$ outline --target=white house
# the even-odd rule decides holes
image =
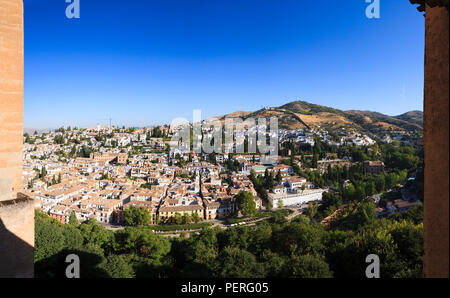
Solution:
[[[303,204],[314,201],[320,201],[322,198],[322,194],[327,190],[323,189],[314,189],[310,190],[306,190],[294,194],[282,193],[277,194],[275,193],[269,193],[269,199],[272,203],[273,206],[277,206],[280,198],[284,206],[292,206],[294,205]]]

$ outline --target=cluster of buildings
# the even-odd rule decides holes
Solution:
[[[383,162],[381,161],[364,161],[363,164],[363,168],[365,173],[370,174],[377,174],[383,171],[384,171],[385,166]]]
[[[352,130],[347,130],[343,128],[339,131],[335,137],[332,137],[328,131],[319,127],[317,127],[307,131],[303,129],[279,130],[278,134],[279,138],[279,142],[283,142],[287,140],[292,140],[297,143],[302,144],[314,146],[316,137],[330,145],[337,146],[368,146],[373,145],[377,142],[367,135],[361,134]]]
[[[391,131],[387,131],[382,138],[382,142],[389,144],[390,144],[395,141],[399,142],[406,145],[412,145],[416,144],[419,145],[423,145],[423,136],[414,132],[399,130],[393,130]]]
[[[350,168],[352,166],[358,164],[356,163],[351,161],[350,158],[344,158],[340,159],[334,158],[333,159],[329,159],[319,160],[317,163],[318,170],[322,173],[324,173],[330,167],[332,168],[338,166]]]
[[[120,129],[109,126],[92,128],[59,130],[52,132],[24,136],[23,177],[24,192],[35,199],[36,207],[62,222],[67,222],[73,212],[80,222],[93,218],[102,223],[123,223],[124,213],[130,206],[146,208],[150,214],[150,224],[172,222],[180,216],[194,220],[211,220],[232,215],[236,212],[235,197],[241,190],[252,193],[258,210],[265,208],[269,202],[275,208],[281,204],[286,207],[321,200],[324,189],[318,189],[304,178],[295,175],[292,167],[282,163],[281,157],[267,164],[262,155],[248,154],[232,154],[232,163],[237,167],[237,171],[227,172],[225,165],[230,157],[228,154],[214,154],[214,161],[211,155],[180,151],[175,154],[167,149],[172,131],[167,127],[161,127],[155,136],[155,129]],[[292,138],[301,143],[314,144],[314,139],[319,137],[328,142],[333,142],[324,129],[307,131],[299,130],[279,130],[278,135],[281,142]],[[259,198],[252,182],[248,177],[252,173],[264,176],[267,172],[281,177],[271,191],[266,202]],[[343,131],[339,135],[339,144],[367,145],[375,142],[367,136]],[[340,159],[331,156],[317,162],[317,169],[323,173],[330,167],[345,166],[349,168],[356,163],[347,158]],[[368,173],[377,173],[383,170],[384,166],[383,162],[364,162],[364,170]]]
[[[215,155],[215,163],[208,162],[209,155],[184,154],[177,159],[164,152],[159,152],[166,144],[162,138],[153,137],[144,131],[118,132],[110,127],[97,127],[39,134],[32,135],[32,141],[24,144],[23,192],[35,199],[35,207],[63,223],[67,223],[73,212],[80,223],[92,218],[101,223],[123,224],[125,211],[132,206],[146,208],[150,214],[150,224],[174,222],[178,217],[185,217],[192,221],[222,218],[232,215],[236,210],[235,197],[241,191],[247,191],[253,195],[257,209],[265,209],[265,204],[256,191],[252,182],[248,177],[251,170],[260,175],[270,172],[281,173],[283,181],[273,189],[276,193],[284,186],[289,195],[296,194],[306,200],[315,187],[303,178],[294,175],[291,167],[279,163],[267,165],[260,163],[261,156],[247,155],[233,155],[233,162],[240,165],[238,171],[227,173],[223,165],[228,159],[228,155],[220,154]],[[149,149],[138,153],[133,153],[133,145]],[[58,135],[63,136],[63,141],[56,141]],[[89,148],[90,152],[82,152],[84,146]],[[181,167],[179,159],[183,159],[185,162]]]
[[[395,199],[395,200],[388,202],[387,202],[386,206],[382,207],[380,206],[376,208],[376,212],[378,216],[383,216],[395,213],[399,213],[404,212],[421,204],[419,201],[410,201],[402,199]]]

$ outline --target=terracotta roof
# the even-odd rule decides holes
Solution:
[[[220,207],[221,203],[217,201],[212,201],[206,200],[204,201],[207,208],[208,207],[216,207],[216,208]]]
[[[417,205],[417,202],[410,202],[399,199],[398,199],[394,201],[395,205],[399,208],[401,209],[404,208],[413,207]]]
[[[176,212],[200,210],[204,210],[203,206],[197,205],[183,205],[181,206],[163,206],[159,208],[159,212]]]

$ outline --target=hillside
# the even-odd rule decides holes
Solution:
[[[409,121],[407,117],[402,118],[404,119],[399,118],[401,116],[388,116],[377,112],[367,111],[362,111],[352,110],[350,111],[346,111],[347,117],[354,122],[364,127],[371,128],[379,127],[387,129],[391,128],[395,130],[399,129],[414,130],[422,130],[423,128],[422,123],[419,124],[414,121]],[[371,119],[368,124],[367,118]]]
[[[45,129],[32,128],[24,127],[23,130],[24,133],[27,133],[31,135],[32,134],[34,134],[34,132],[40,133],[44,133],[53,131],[55,129],[51,128]]]
[[[343,111],[329,107],[324,106],[315,104],[313,104],[303,101],[293,101],[295,102],[291,102],[279,107],[280,109],[284,109],[292,111],[296,113],[302,114],[305,115],[314,115],[320,113],[326,113],[340,115],[344,115]]]
[[[412,111],[396,116],[394,118],[417,124],[423,127],[423,112],[421,111]]]
[[[228,118],[235,118],[239,117],[243,118],[247,115],[251,113],[252,112],[239,111],[237,111],[235,112],[221,116],[217,117],[214,117],[219,119],[217,120],[223,121]]]
[[[328,129],[334,129],[342,127],[353,128],[363,130],[374,130],[378,129],[387,130],[423,130],[423,113],[419,111],[411,111],[398,116],[393,117],[376,112],[355,110],[345,111],[325,106],[310,103],[303,101],[295,101],[283,105],[279,107],[267,107],[254,112],[244,112],[240,111],[222,116],[215,117],[222,121],[226,118],[241,117],[245,119],[250,117],[257,118],[263,118],[278,117],[279,121],[279,127],[290,129],[315,127],[319,126]]]

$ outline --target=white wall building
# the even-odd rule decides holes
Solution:
[[[288,194],[290,193],[285,194],[283,193],[279,194],[269,193],[269,199],[273,202],[272,204],[274,207],[278,205],[278,200],[281,199],[284,207],[308,203],[314,201],[320,201],[322,198],[322,194],[327,190],[323,189],[312,189],[310,190],[304,190],[303,192],[299,192],[294,194]]]

